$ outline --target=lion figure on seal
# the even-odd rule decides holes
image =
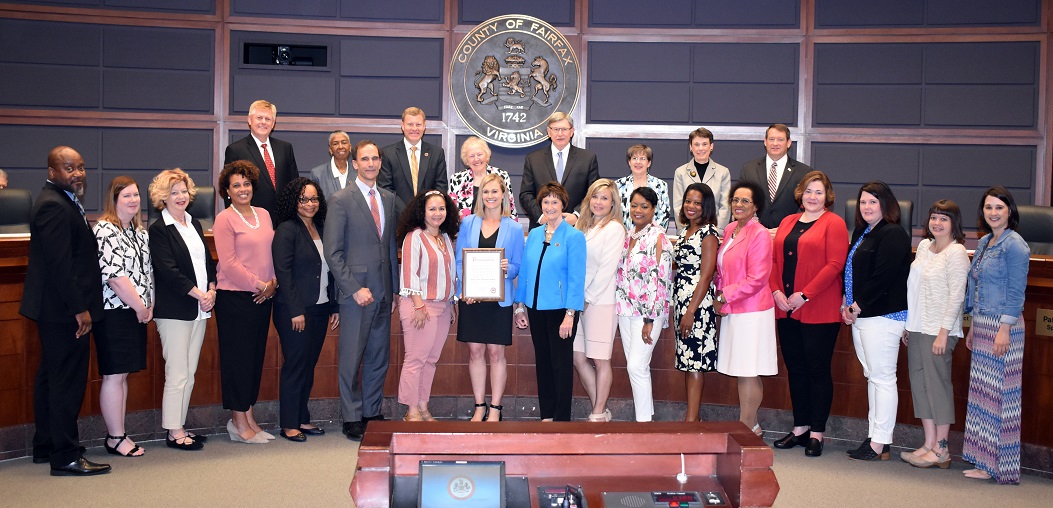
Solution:
[[[494,90],[494,82],[500,80],[500,75],[499,64],[496,58],[491,55],[487,55],[484,59],[481,66],[481,70],[475,73],[476,77],[481,74],[483,76],[476,82],[476,86],[479,91],[476,101],[483,102],[483,96],[487,91],[492,95],[497,95]]]

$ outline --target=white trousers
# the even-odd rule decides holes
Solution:
[[[858,318],[852,327],[853,342],[858,359],[868,380],[868,414],[869,428],[868,435],[875,443],[886,444],[892,443],[893,434],[898,406],[898,390],[896,373],[900,342],[906,323],[882,317]]]
[[[195,381],[195,376],[208,320],[202,319],[191,321],[168,319],[155,319],[162,346],[162,350],[165,361],[165,378],[162,402],[162,427],[169,430],[182,428],[185,423],[191,396]]]
[[[618,316],[619,332],[626,360],[628,373],[633,394],[636,422],[651,422],[654,413],[650,364],[652,354],[665,322],[665,318],[654,320],[650,336],[652,343],[647,345],[642,339],[643,317]]]

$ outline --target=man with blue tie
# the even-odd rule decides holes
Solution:
[[[87,222],[81,200],[86,190],[86,169],[81,155],[70,147],[60,146],[51,150],[48,157],[48,178],[34,205],[30,227],[31,239],[20,313],[36,322],[41,347],[40,360],[34,388],[34,406],[35,432],[33,439],[33,463],[50,462],[52,476],[84,476],[108,473],[111,466],[89,461],[82,456],[77,421],[87,384],[89,357],[89,336],[93,323],[103,319],[102,275],[98,259],[98,243]]]
[[[564,217],[571,226],[576,223],[578,212],[589,188],[599,177],[597,158],[593,152],[570,145],[574,134],[573,118],[562,112],[556,112],[549,116],[547,123],[547,130],[551,145],[532,152],[526,155],[519,196],[521,205],[529,217],[531,228],[537,226],[542,213],[536,197],[539,190],[548,183],[554,180],[563,186],[569,197],[568,202],[564,204]]]
[[[351,440],[360,440],[369,421],[385,419],[381,412],[384,385],[390,357],[390,317],[397,303],[399,285],[395,228],[403,207],[394,194],[378,185],[377,180],[381,165],[380,149],[372,141],[362,140],[352,150],[352,164],[357,175],[353,183],[334,193],[329,201],[323,237],[324,254],[339,291],[340,318],[338,376],[344,434]]]

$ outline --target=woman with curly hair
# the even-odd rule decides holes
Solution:
[[[396,233],[396,241],[401,247],[400,290],[399,313],[404,335],[405,357],[399,383],[399,402],[408,406],[405,421],[434,421],[427,407],[438,360],[455,314],[451,303],[456,289],[455,254],[452,241],[457,237],[459,221],[455,202],[447,195],[434,189],[417,195],[408,205],[401,218]]]
[[[261,428],[253,416],[253,408],[258,398],[272,307],[271,300],[278,286],[274,273],[271,250],[274,233],[269,211],[250,205],[260,170],[249,161],[240,160],[224,165],[218,180],[220,193],[232,203],[217,215],[213,230],[219,263],[216,306],[223,407],[232,411],[232,417],[226,427],[232,441],[259,444],[275,438]]]
[[[305,442],[307,435],[323,435],[324,431],[311,423],[308,403],[314,379],[314,370],[325,339],[327,325],[335,330],[339,323],[339,315],[332,292],[335,286],[323,253],[322,234],[326,213],[326,201],[319,184],[307,178],[299,177],[288,184],[279,195],[276,213],[277,226],[272,246],[274,269],[281,290],[276,294],[273,319],[279,337],[284,360],[281,369],[279,390],[281,437],[296,442]]]

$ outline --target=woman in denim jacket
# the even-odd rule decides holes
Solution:
[[[985,192],[978,211],[978,227],[985,235],[979,240],[969,273],[965,309],[971,316],[971,326],[966,336],[966,345],[972,351],[968,403],[964,436],[963,458],[977,467],[963,472],[966,477],[978,479],[995,479],[1000,484],[1019,484],[1020,464],[1021,374],[1025,332],[1022,314],[1030,253],[1028,245],[1014,230],[1018,226],[1019,214],[1013,196],[1004,187],[993,187]]]

